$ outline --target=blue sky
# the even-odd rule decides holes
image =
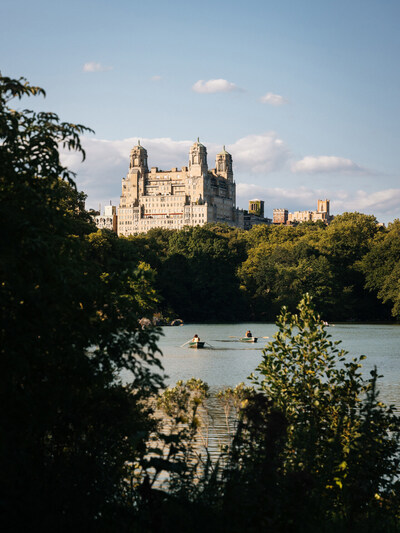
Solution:
[[[210,168],[223,143],[233,155],[238,205],[245,208],[250,197],[264,198],[268,216],[276,206],[291,210],[315,209],[318,198],[330,198],[332,213],[355,210],[374,215],[384,223],[400,217],[400,132],[400,70],[397,64],[400,50],[400,2],[387,0],[312,0],[183,2],[104,0],[89,1],[1,0],[0,67],[3,75],[25,78],[45,88],[48,97],[23,102],[23,106],[54,111],[64,120],[89,125],[96,133],[84,139],[88,159],[82,165],[74,154],[66,155],[64,160],[78,172],[77,185],[88,194],[87,207],[118,201],[122,178],[127,172],[129,151],[139,138],[148,151],[150,165],[165,168],[187,164],[189,146],[198,136],[208,149]]]

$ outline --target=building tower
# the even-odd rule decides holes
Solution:
[[[134,147],[131,151],[130,156],[130,171],[134,169],[136,170],[140,170],[142,174],[148,172],[147,157],[147,150],[140,145],[140,139],[138,145]]]
[[[129,171],[127,177],[122,182],[122,194],[120,202],[120,207],[130,207],[137,206],[139,197],[144,194],[145,182],[145,177],[148,172],[147,157],[147,150],[140,145],[140,141],[138,141],[138,145],[131,149]]]
[[[232,155],[225,150],[225,146],[223,146],[222,152],[218,153],[216,157],[216,173],[222,176],[229,181],[233,183]]]
[[[255,215],[260,216],[258,217],[264,218],[264,201],[259,199],[249,200],[249,213]]]
[[[326,200],[328,199],[324,200],[318,200],[317,205],[317,212],[320,213],[327,213],[327,217],[329,218],[330,214],[330,200]]]
[[[190,177],[206,177],[208,172],[207,157],[207,151],[205,146],[199,142],[199,137],[196,142],[191,146],[189,154],[189,171]]]

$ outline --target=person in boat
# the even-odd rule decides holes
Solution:
[[[247,338],[251,338],[252,336],[252,334],[250,330],[247,330],[245,335]]]
[[[199,342],[200,340],[199,336],[196,334],[195,334],[192,340],[192,342]]]

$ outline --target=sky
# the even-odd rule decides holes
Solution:
[[[224,146],[232,154],[238,206],[246,209],[251,198],[264,199],[266,216],[272,217],[273,208],[286,208],[290,211],[316,209],[318,199],[330,198],[333,215],[352,210],[374,215],[384,224],[400,217],[400,72],[398,59],[400,51],[400,2],[396,0],[293,0],[201,1],[71,0],[64,2],[57,0],[1,0],[0,67],[2,75],[16,78],[23,77],[46,90],[46,98],[36,97],[15,105],[32,109],[56,112],[63,121],[84,124],[96,132],[83,137],[87,157],[83,164],[76,153],[63,153],[63,161],[77,173],[77,187],[88,195],[87,208],[97,208],[111,202],[118,206],[122,179],[128,172],[129,152],[139,139],[148,152],[149,165],[166,170],[187,165],[189,148],[197,138],[207,147],[209,168],[215,167],[215,156]]]

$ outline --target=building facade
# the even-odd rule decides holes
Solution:
[[[288,223],[297,223],[301,222],[310,221],[315,222],[319,220],[327,224],[329,224],[333,218],[330,214],[330,201],[326,199],[327,200],[317,200],[317,211],[297,211],[288,214]]]
[[[208,169],[206,147],[197,140],[190,149],[188,166],[164,171],[156,167],[148,168],[147,150],[139,144],[131,150],[128,175],[122,181],[122,193],[118,210],[118,235],[128,235],[146,232],[153,228],[181,229],[185,226],[193,226],[220,222],[243,228],[243,211],[236,208],[236,186],[233,178],[232,157],[225,149],[217,155],[215,168]]]
[[[273,209],[273,224],[287,224],[288,218],[288,210],[286,209],[281,208],[277,209]]]
[[[117,215],[116,206],[109,205],[104,207],[104,215],[98,215],[94,217],[95,222],[96,226],[100,229],[107,229],[113,231],[117,233]]]
[[[295,224],[308,221],[316,222],[316,221],[320,220],[326,224],[328,224],[332,221],[333,217],[330,213],[330,200],[318,200],[317,205],[317,211],[295,211],[294,213],[290,213],[285,209],[273,209],[273,224]]]

